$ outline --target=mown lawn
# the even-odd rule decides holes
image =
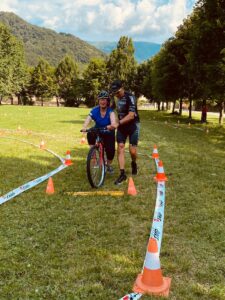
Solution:
[[[132,290],[133,284],[142,267],[151,226],[155,203],[156,185],[153,179],[156,173],[154,161],[149,158],[156,143],[167,176],[164,232],[160,258],[163,275],[172,278],[172,282],[169,299],[184,300],[202,300],[225,299],[225,128],[217,126],[217,116],[210,116],[207,128],[197,121],[189,126],[187,119],[151,111],[140,111],[142,123],[139,152],[139,174],[134,179],[138,195],[134,197],[126,195],[122,197],[102,196],[70,196],[66,192],[91,191],[86,175],[85,166],[88,146],[80,144],[81,135],[79,131],[89,110],[85,109],[0,106],[0,196],[19,186],[56,168],[60,165],[59,159],[48,153],[21,141],[28,141],[38,145],[43,138],[48,148],[64,157],[67,150],[71,150],[74,165],[53,176],[55,194],[50,196],[45,193],[47,181],[0,206],[0,299],[113,299],[117,300]],[[115,175],[107,177],[103,190],[127,190],[127,184],[117,187],[113,183],[118,173],[117,161],[114,159]],[[130,176],[130,160],[127,154],[127,171]],[[159,299],[143,295],[142,299]]]

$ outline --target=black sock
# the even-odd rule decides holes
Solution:
[[[124,169],[120,169],[121,176],[122,175],[126,174],[125,173],[125,170]]]

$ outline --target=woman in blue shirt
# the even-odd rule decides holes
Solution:
[[[107,159],[107,170],[109,173],[113,173],[113,170],[111,164],[115,154],[115,130],[118,126],[115,114],[112,108],[109,107],[109,102],[110,100],[108,92],[102,90],[98,96],[99,105],[93,108],[90,112],[83,125],[82,131],[85,131],[92,120],[96,123],[94,127],[100,128],[101,127],[106,127],[110,132],[102,134],[102,136],[104,143]],[[94,146],[96,139],[96,134],[89,132],[87,135],[88,142],[90,146]]]

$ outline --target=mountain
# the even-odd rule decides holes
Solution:
[[[154,43],[148,42],[142,42],[134,41],[133,44],[134,44],[135,52],[135,56],[136,60],[140,63],[148,59],[153,56],[160,50],[161,44]],[[94,46],[105,53],[108,54],[114,49],[117,47],[117,43],[115,42],[111,42],[99,41],[101,42],[88,41],[88,43]]]
[[[96,57],[100,57],[102,58],[106,56],[103,52],[93,46],[82,40],[70,34],[62,33],[56,33],[55,31],[30,24],[19,17],[13,13],[4,12],[0,12],[0,22],[8,26],[11,30],[12,34],[18,38],[23,41],[24,45],[26,60],[29,66],[33,66],[37,64],[40,56],[46,59],[52,65],[56,66],[59,62],[67,53],[73,56],[76,61],[83,64],[89,62],[91,58]]]

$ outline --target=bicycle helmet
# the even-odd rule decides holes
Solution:
[[[107,91],[103,90],[99,93],[99,94],[97,98],[100,99],[107,99],[108,101],[109,97],[109,93]]]

